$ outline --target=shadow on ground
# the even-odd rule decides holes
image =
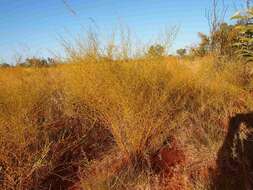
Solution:
[[[253,129],[253,112],[249,113],[241,114],[236,115],[230,119],[229,124],[228,132],[222,145],[218,153],[217,160],[217,172],[214,179],[214,184],[212,189],[217,190],[253,190],[253,134],[251,130]]]

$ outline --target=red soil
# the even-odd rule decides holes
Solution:
[[[173,140],[172,141],[170,144],[163,147],[152,157],[151,162],[154,169],[156,171],[168,174],[170,174],[175,166],[180,165],[184,165],[186,160],[186,159],[185,155],[183,151],[176,142],[177,141]]]

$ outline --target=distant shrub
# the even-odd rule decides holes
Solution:
[[[182,57],[186,55],[187,52],[186,49],[182,48],[180,49],[178,49],[176,53],[180,56]]]
[[[152,45],[149,47],[147,55],[151,57],[161,57],[165,55],[165,47],[161,46],[163,45],[157,44],[156,45]]]
[[[0,68],[7,68],[12,67],[7,63],[2,63],[1,65],[0,63]]]
[[[23,62],[18,64],[17,66],[26,67],[47,67],[52,65],[56,63],[56,61],[54,59],[50,58],[44,59],[46,58],[41,58],[31,57],[33,58],[28,58]]]

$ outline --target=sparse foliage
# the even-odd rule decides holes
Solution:
[[[210,36],[207,35],[199,32],[200,42],[197,47],[191,49],[192,54],[196,56],[200,56],[202,57],[208,54],[211,54],[217,57],[231,58],[234,56],[236,49],[234,45],[234,44],[238,42],[238,36],[239,34],[234,25],[229,25],[226,23],[221,23],[215,32],[211,33]]]
[[[200,42],[197,47],[192,47],[190,51],[190,53],[194,56],[198,56],[202,57],[208,54],[209,52],[210,54],[210,38],[206,35],[202,33],[199,32],[198,34],[200,38]]]

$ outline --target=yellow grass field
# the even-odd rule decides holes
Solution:
[[[6,190],[69,189],[96,189],[100,190],[113,189],[169,189],[174,190],[183,189],[212,189],[214,178],[218,176],[217,155],[227,133],[229,118],[238,113],[246,113],[253,109],[252,83],[250,78],[246,78],[243,74],[242,64],[233,62],[220,63],[219,67],[214,64],[215,60],[211,57],[188,59],[174,57],[154,59],[148,58],[118,61],[104,59],[93,61],[72,57],[66,63],[44,68],[24,67],[4,68],[0,69],[0,189]],[[156,159],[157,154],[163,154],[160,150],[170,147],[167,155],[173,154],[168,167]]]

